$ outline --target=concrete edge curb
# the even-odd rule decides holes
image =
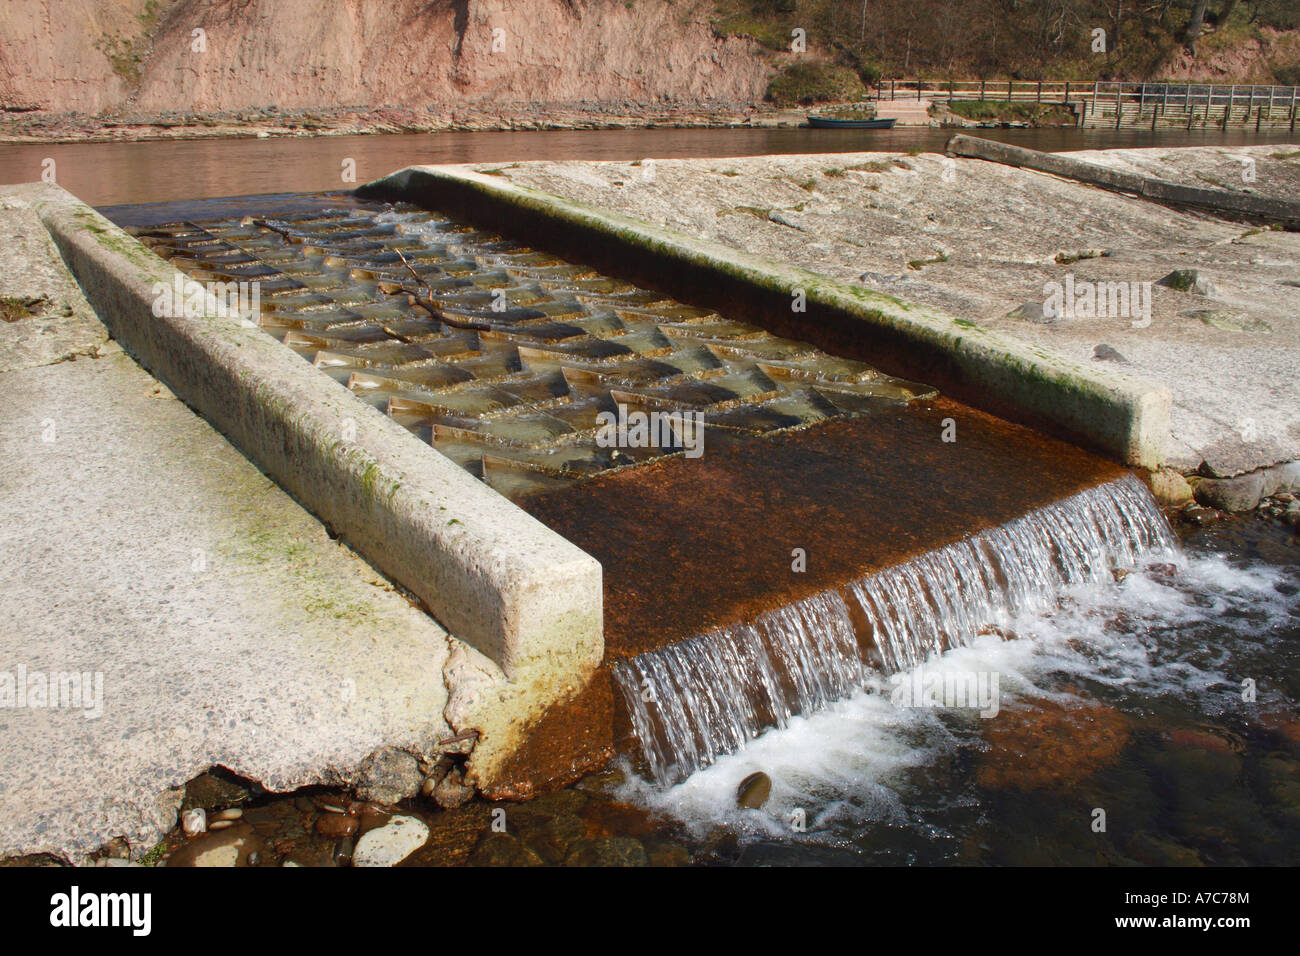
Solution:
[[[831,353],[860,358],[890,374],[925,382],[974,407],[1057,434],[1134,466],[1159,467],[1170,435],[1170,390],[1120,372],[1090,368],[1044,348],[1031,346],[965,321],[918,308],[893,297],[597,208],[457,166],[412,166],[359,188],[359,195],[422,204],[540,246],[548,246],[613,275],[666,292],[681,300],[740,314],[778,334],[809,341]],[[791,310],[796,291],[804,292],[805,312]]]
[[[1158,201],[1206,208],[1219,213],[1237,213],[1286,223],[1294,228],[1300,226],[1300,204],[1270,197],[1216,188],[1188,186],[1166,180],[1124,171],[1058,154],[1052,154],[957,133],[949,139],[945,150],[951,155],[977,159],[1043,172],[1077,181]]]
[[[523,710],[539,714],[547,704],[579,689],[603,658],[602,571],[598,562],[305,362],[257,328],[209,307],[200,317],[154,316],[157,284],[172,286],[182,276],[138,241],[63,190],[53,187],[37,209],[65,262],[115,339],[136,359],[215,426],[247,456],[372,562],[419,597],[450,632],[483,653],[513,680],[531,688]]]

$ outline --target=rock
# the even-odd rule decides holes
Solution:
[[[767,774],[760,771],[749,775],[742,780],[737,789],[737,805],[743,809],[759,809],[764,805],[770,796],[771,788],[771,780]]]
[[[445,809],[454,809],[467,803],[475,794],[474,788],[465,784],[461,770],[457,768],[447,773],[434,789],[433,798],[438,805]]]
[[[862,273],[859,277],[859,281],[869,285],[878,286],[892,287],[905,280],[905,276],[894,274],[887,274],[869,271]]]
[[[243,810],[236,807],[232,807],[217,812],[211,817],[215,821],[231,821],[240,819],[243,815]]]
[[[641,867],[648,866],[648,858],[644,847],[639,841],[626,837],[609,838],[579,841],[572,846],[565,860],[565,865],[575,867]]]
[[[396,816],[386,825],[366,832],[357,843],[353,857],[353,865],[367,867],[391,867],[399,863],[423,846],[429,835],[428,827],[418,818],[407,816]]]
[[[226,776],[207,771],[186,784],[182,810],[197,808],[208,810],[239,805],[249,800],[253,794],[248,787]]]
[[[355,835],[361,823],[357,817],[343,814],[325,813],[316,819],[314,827],[315,831],[322,836],[333,839],[338,839]]]
[[[483,838],[470,856],[469,866],[514,867],[543,866],[544,862],[538,855],[513,836],[507,833],[488,832]]]
[[[1212,296],[1214,292],[1214,286],[1210,279],[1199,274],[1197,270],[1174,270],[1156,282],[1156,284],[1180,291],[1205,296]]]
[[[686,847],[676,843],[661,843],[648,847],[648,862],[651,867],[680,867],[692,865],[693,859]]]
[[[409,753],[393,748],[386,748],[376,751],[366,758],[361,765],[356,790],[361,799],[390,805],[415,796],[419,792],[422,780],[417,759]]]
[[[182,812],[181,819],[182,830],[187,836],[194,837],[207,831],[206,811],[201,808],[193,808]]]
[[[1281,517],[1283,521],[1296,530],[1300,530],[1300,501],[1291,501],[1287,506]]]
[[[1046,301],[1029,301],[1007,313],[1007,318],[1049,325],[1054,324],[1058,317],[1046,314]]]
[[[1128,741],[1130,733],[1128,719],[1116,709],[1083,698],[1067,703],[1048,700],[1028,701],[1004,708],[997,721],[991,721],[984,735],[988,748],[979,758],[976,776],[978,784],[987,789],[1032,791],[1037,789],[1066,790],[1115,760]],[[1033,760],[1026,760],[1025,754],[1033,754]]]
[[[444,754],[422,769],[425,775],[421,785],[420,793],[427,798],[431,798],[437,786],[447,774],[454,767],[454,763],[450,756]]]
[[[1203,505],[1225,511],[1236,512],[1245,512],[1255,509],[1265,493],[1265,476],[1263,471],[1255,471],[1230,478],[1202,478],[1196,484],[1194,490],[1195,500]]]
[[[264,853],[264,847],[261,840],[249,825],[239,822],[219,831],[203,834],[184,844],[171,853],[166,862],[166,867],[230,867],[247,864],[249,855],[255,852]]]
[[[1125,848],[1126,853],[1134,859],[1151,866],[1173,866],[1200,867],[1205,865],[1195,850],[1153,835],[1145,831],[1139,831],[1129,841]]]
[[[1179,313],[1181,317],[1196,319],[1211,327],[1230,332],[1254,332],[1267,333],[1272,331],[1271,327],[1265,322],[1242,311],[1225,309],[1212,309],[1208,310],[1195,310]]]
[[[1127,364],[1127,360],[1122,354],[1112,347],[1107,344],[1098,344],[1094,349],[1093,358],[1097,360],[1106,361],[1110,361]]]
[[[768,214],[769,221],[794,229],[803,231],[803,227],[780,211],[776,210],[772,210]]]
[[[1180,507],[1193,500],[1193,494],[1191,486],[1183,475],[1170,469],[1162,469],[1150,474],[1148,481],[1153,495],[1160,504],[1172,507]]]
[[[587,836],[587,827],[582,819],[574,815],[560,815],[552,818],[518,835],[522,841],[546,863],[550,865],[559,865],[564,861],[572,844]]]

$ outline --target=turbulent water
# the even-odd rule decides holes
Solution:
[[[1108,581],[1115,570],[1132,568],[1142,557],[1176,552],[1177,540],[1144,485],[1130,475],[1031,512],[1021,518],[853,582],[842,591],[825,592],[759,617],[617,663],[613,670],[649,771],[660,785],[676,783],[746,744],[770,727],[785,728],[795,715],[813,713],[863,687],[870,675],[913,667],[947,649],[968,645],[984,632],[1004,633],[1019,616],[1054,606],[1065,588]],[[854,627],[855,611],[866,627]]]
[[[617,795],[678,821],[703,845],[718,846],[719,828],[742,839],[735,862],[1101,864],[1224,865],[1293,863],[1300,850],[1300,710],[1300,554],[1286,532],[1251,519],[1197,534],[1184,553],[1139,563],[1130,574],[1065,586],[1051,606],[1021,611],[1006,623],[1018,641],[991,632],[891,676],[871,672],[862,688],[816,712],[793,717],[670,788],[630,772]],[[974,709],[899,705],[897,689],[918,675],[999,674],[1001,712],[987,721]],[[1038,726],[1023,716],[1086,705],[1123,728],[1122,748],[1106,750],[1086,727],[1071,736],[1050,721]],[[736,808],[738,782],[758,769],[772,777],[771,797],[761,811]],[[1088,824],[1098,805],[1110,813],[1109,831],[1098,835]],[[1257,698],[1241,692],[1245,676],[1258,680]]]

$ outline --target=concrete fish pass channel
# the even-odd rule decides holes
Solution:
[[[998,626],[1018,610],[1050,604],[1064,587],[1097,579],[1176,545],[1144,485],[1113,459],[1140,462],[1159,430],[1162,398],[1131,382],[1090,378],[1051,357],[998,356],[998,342],[971,347],[925,333],[931,319],[859,311],[861,335],[830,313],[840,291],[822,286],[809,313],[774,317],[763,283],[726,301],[699,288],[700,266],[684,277],[672,241],[621,258],[596,253],[606,222],[579,227],[557,199],[552,235],[532,196],[518,231],[503,227],[509,195],[476,204],[486,178],[464,173],[462,193],[442,181],[435,202],[409,179],[391,178],[356,194],[260,197],[107,209],[116,226],[71,198],[48,202],[40,214],[90,300],[122,345],[340,535],[423,602],[447,628],[499,666],[511,689],[480,702],[468,720],[481,735],[471,766],[485,794],[525,795],[564,783],[619,751],[633,753],[652,777],[668,785],[766,730],[854,691],[869,672],[900,669]],[[172,291],[194,287],[254,289],[238,309],[185,310]],[[984,410],[939,394],[950,387],[966,399],[990,382]],[[908,334],[918,342],[911,360],[898,359]],[[921,368],[935,371],[933,386],[909,378]],[[1026,380],[1000,391],[992,385],[1018,373]]]

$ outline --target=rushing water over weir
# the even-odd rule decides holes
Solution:
[[[1177,548],[1176,538],[1142,482],[1127,475],[916,558],[763,615],[615,663],[613,671],[649,770],[661,785],[676,783],[771,727],[783,727],[791,716],[816,710],[862,686],[870,671],[892,672],[917,665],[933,654],[961,645],[1025,612],[1051,607],[1064,587],[1107,580],[1113,569],[1131,567],[1145,554]]]

